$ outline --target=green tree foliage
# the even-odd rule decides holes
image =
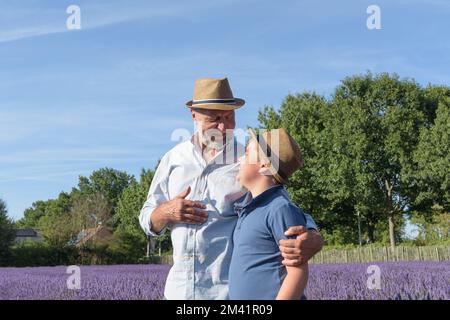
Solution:
[[[103,168],[93,172],[89,177],[79,176],[78,188],[73,188],[71,193],[61,192],[57,199],[50,199],[46,201],[37,201],[33,203],[31,208],[25,209],[24,216],[16,225],[21,228],[34,228],[39,230],[49,244],[54,245],[58,244],[61,245],[65,244],[68,239],[88,225],[92,214],[97,215],[99,219],[113,227],[115,226],[114,210],[119,198],[124,190],[135,181],[134,177],[125,172],[116,170],[109,168]]]
[[[93,228],[101,225],[111,227],[112,209],[110,202],[106,198],[103,193],[97,192],[92,194],[82,195],[77,195],[74,199],[72,208],[70,213],[72,222],[75,230]]]
[[[123,244],[129,248],[129,251],[134,251],[138,250],[139,253],[145,252],[148,239],[143,232],[139,224],[139,217],[140,211],[146,199],[149,188],[155,171],[142,169],[139,183],[134,181],[130,185],[122,194],[119,200],[116,215],[118,221],[118,225],[115,234],[121,239]],[[169,246],[169,236],[167,234],[156,238],[156,240],[163,250],[167,250]]]
[[[417,226],[418,232],[417,238],[415,240],[416,243],[420,245],[431,244],[440,244],[445,243],[450,244],[450,213],[444,211],[443,207],[438,205],[434,205],[432,209],[432,214],[424,215],[414,211],[411,215],[411,220],[414,225]]]
[[[362,198],[362,203],[357,205],[369,208],[387,217],[389,228],[389,237],[392,247],[396,241],[396,226],[399,226],[407,204],[407,191],[409,186],[403,177],[404,173],[410,171],[413,166],[412,154],[417,145],[420,128],[424,125],[426,119],[423,109],[420,85],[409,79],[400,80],[398,76],[385,74],[373,76],[369,73],[364,76],[359,76],[346,78],[336,90],[333,100],[334,109],[342,109],[348,111],[344,118],[339,118],[339,124],[343,123],[354,127],[345,134],[338,134],[342,140],[346,140],[351,147],[347,156],[356,160],[354,165],[357,182],[355,196],[367,194],[370,199],[376,199],[383,205],[377,209],[366,205],[367,196]],[[336,132],[342,133],[342,129]]]
[[[278,112],[272,107],[265,107],[259,114],[260,126],[268,129],[282,126],[287,129],[300,144],[305,158],[305,166],[295,174],[288,189],[294,201],[306,210],[312,213],[329,243],[350,243],[358,240],[358,220],[362,226],[362,233],[366,241],[389,241],[392,245],[401,240],[406,212],[411,208],[414,190],[420,189],[418,185],[428,191],[426,180],[416,181],[417,161],[415,156],[422,130],[428,126],[440,126],[435,131],[445,131],[448,137],[448,117],[438,104],[448,92],[448,88],[430,86],[424,89],[412,80],[399,78],[396,74],[373,75],[369,73],[364,75],[345,78],[329,100],[314,93],[291,94],[284,100]],[[444,148],[445,138],[436,136],[434,140],[423,142],[428,146],[438,142],[442,149],[421,153],[435,158],[435,175],[439,175],[434,182],[438,184],[434,195],[442,198],[448,188],[448,166],[448,142]],[[435,115],[443,119],[434,121]],[[428,174],[424,174],[430,179],[434,179]]]
[[[15,236],[14,224],[8,216],[7,213],[7,207],[5,202],[0,198],[0,265],[4,265],[9,257],[10,253],[10,248],[13,243]]]
[[[72,197],[72,206],[69,212],[65,212],[57,217],[53,218],[49,224],[41,226],[41,233],[50,245],[64,247],[68,242],[70,240],[77,236],[79,232],[86,229],[95,228],[101,225],[112,228],[112,208],[109,202],[102,193],[95,193],[91,194],[77,194]]]
[[[76,194],[80,193],[85,195],[90,194],[99,193],[103,194],[113,207],[115,209],[117,205],[119,198],[124,190],[135,180],[133,176],[123,171],[119,171],[111,168],[102,168],[95,171],[89,177],[80,176],[79,179],[78,188],[72,189],[72,194]]]
[[[140,180],[139,182],[133,181],[128,188],[125,189],[119,200],[116,214],[118,225],[116,232],[120,235],[120,237],[130,244],[136,245],[143,251],[146,245],[147,240],[139,224],[139,220],[138,219],[140,211],[145,201],[150,184],[154,174],[153,170],[148,170],[142,169]]]
[[[40,219],[46,214],[46,209],[48,201],[44,201],[38,200],[40,201],[33,202],[32,206],[29,208],[25,209],[24,213],[24,217],[18,221],[17,222],[17,227],[22,228],[30,228],[37,227],[39,224]]]
[[[425,127],[421,130],[419,143],[414,154],[414,158],[417,164],[416,170],[412,175],[412,181],[415,187],[416,194],[413,204],[415,208],[430,212],[434,205],[441,206],[446,212],[450,211],[450,115],[450,92],[449,96],[439,101],[435,121],[429,128]]]
[[[57,199],[50,199],[46,201],[37,201],[33,203],[31,208],[27,208],[24,213],[24,217],[17,222],[17,228],[32,228],[39,231],[46,241],[53,244],[58,243],[62,244],[70,236],[64,231],[67,227],[67,223],[65,220],[70,214],[72,206],[72,198],[70,194],[61,191]]]

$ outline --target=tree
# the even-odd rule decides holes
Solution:
[[[438,205],[434,205],[432,208],[432,213],[428,215],[423,215],[417,212],[413,212],[411,215],[411,222],[418,227],[418,235],[414,242],[422,245],[425,244],[434,244],[432,243],[440,244],[445,243],[450,244],[450,213],[444,211],[442,207]]]
[[[429,85],[423,89],[422,94],[422,109],[426,116],[426,120],[425,125],[426,128],[430,128],[435,122],[437,110],[440,102],[450,98],[450,87],[441,85]]]
[[[135,181],[132,182],[129,187],[124,190],[118,202],[116,216],[118,223],[117,230],[123,234],[127,234],[135,238],[138,242],[143,243],[147,242],[140,226],[138,219],[140,211],[146,199],[150,184],[154,174],[153,170],[148,170],[142,169],[139,184]]]
[[[5,202],[0,198],[0,265],[5,264],[7,259],[9,255],[9,251],[10,247],[13,243],[15,238],[15,232],[13,223],[7,214],[7,207]]]
[[[41,219],[40,228],[42,234],[48,243],[58,247],[63,247],[81,231],[87,229],[103,226],[111,227],[112,212],[112,208],[109,202],[102,193],[94,193],[92,194],[78,194],[71,199],[72,205],[69,211],[58,214],[50,214]]]
[[[367,169],[361,162],[358,152],[363,153],[357,148],[364,143],[364,130],[356,128],[362,124],[356,123],[351,108],[338,107],[315,93],[304,93],[295,95],[289,95],[283,102],[279,112],[275,112],[272,107],[266,107],[259,113],[259,120],[263,127],[269,129],[279,127],[284,127],[300,145],[305,164],[303,168],[295,173],[291,180],[288,190],[294,202],[313,215],[328,244],[352,243],[358,240],[358,224],[362,215],[366,215],[366,225],[374,226],[379,218],[377,215],[370,215],[369,207],[375,205],[376,199],[369,203],[372,195],[368,188],[370,177]],[[370,233],[370,240],[374,240],[373,226]],[[366,170],[358,174],[357,170]]]
[[[132,181],[135,181],[134,177],[123,171],[116,170],[111,168],[103,168],[93,172],[89,178],[82,176],[79,177],[78,189],[73,187],[72,194],[87,194],[102,193],[113,207],[115,209],[117,205],[119,198],[124,190],[129,186]]]
[[[326,235],[335,241],[354,242],[358,237],[358,224],[361,228],[360,243],[364,232],[370,242],[386,238],[378,229],[386,223],[387,237],[392,246],[401,239],[405,215],[414,201],[414,190],[428,187],[417,178],[414,185],[407,176],[415,177],[417,166],[414,156],[422,128],[433,125],[437,108],[437,102],[447,95],[449,88],[429,86],[423,90],[415,81],[384,73],[375,76],[369,73],[345,78],[336,89],[330,100],[313,93],[290,95],[286,98],[278,112],[271,107],[266,107],[259,113],[259,122],[268,129],[281,126],[287,129],[299,143],[304,153],[305,166],[294,175],[289,190],[294,201],[313,214]],[[443,171],[448,172],[448,158],[442,157],[446,150],[436,154],[435,159],[440,159],[439,180],[440,195],[447,185]],[[443,117],[440,128],[448,133],[448,127],[441,125],[449,121]]]
[[[81,176],[79,178],[78,188],[73,188],[71,193],[61,192],[57,199],[50,199],[46,201],[37,201],[32,204],[32,207],[25,210],[24,217],[16,224],[22,228],[34,228],[39,230],[42,234],[46,242],[56,245],[65,245],[70,237],[87,227],[96,225],[93,218],[88,214],[94,214],[99,221],[107,222],[111,227],[115,226],[114,219],[110,218],[114,216],[114,209],[123,190],[129,186],[131,182],[135,181],[134,177],[124,172],[108,168],[102,168],[92,173],[89,178]]]
[[[149,188],[154,175],[154,171],[142,169],[139,183],[133,181],[128,188],[124,190],[119,200],[116,212],[116,216],[118,223],[116,234],[121,239],[123,244],[129,248],[129,251],[134,251],[137,256],[141,256],[145,251],[145,247],[149,241],[140,227],[138,218],[141,209],[146,199]],[[159,242],[159,246],[165,249],[170,246],[168,234],[156,238],[156,241]]]
[[[265,107],[259,114],[258,118],[262,127],[269,129],[284,127],[300,145],[305,164],[302,169],[296,172],[290,180],[288,190],[294,202],[305,210],[313,215],[328,243],[336,243],[336,241],[353,242],[355,237],[355,229],[344,227],[354,225],[354,218],[351,213],[353,209],[351,205],[347,205],[344,186],[336,186],[336,181],[329,181],[337,176],[329,172],[333,168],[330,164],[335,155],[330,151],[332,142],[329,138],[330,132],[329,119],[330,107],[329,103],[325,98],[314,93],[307,92],[295,95],[288,95],[284,100],[278,113],[271,107]]]
[[[63,231],[67,224],[67,222],[63,220],[70,211],[72,207],[72,199],[71,195],[62,191],[56,199],[50,199],[46,201],[37,201],[33,203],[31,208],[27,208],[24,213],[24,217],[17,222],[17,226],[20,228],[32,228],[38,230],[42,235],[47,243],[57,244],[65,244],[64,240],[67,240],[67,236]]]
[[[416,210],[425,211],[431,213],[433,206],[441,206],[444,211],[450,211],[450,132],[449,128],[450,120],[450,93],[449,96],[441,100],[438,104],[435,121],[430,128],[424,127],[420,133],[420,140],[414,154],[414,159],[417,164],[416,169],[410,179],[412,184],[416,187],[413,205]]]
[[[97,192],[96,193],[84,195],[76,196],[73,202],[73,206],[71,212],[70,211],[71,220],[74,226],[74,230],[78,231],[90,228],[94,228],[100,225],[111,227],[112,207],[110,203],[103,193]]]
[[[23,218],[22,218],[18,221],[17,222],[17,226],[20,228],[33,228],[38,226],[39,222],[40,219],[45,215],[46,209],[48,202],[39,200],[40,201],[33,202],[32,206],[29,208],[25,209]]]
[[[350,108],[351,112],[348,116],[355,115],[356,123],[361,118],[357,116],[362,111],[365,120],[356,125],[363,131],[361,143],[352,143],[356,148],[351,157],[358,156],[364,167],[368,168],[371,176],[367,182],[372,181],[376,183],[368,189],[377,200],[383,194],[383,203],[382,212],[388,218],[390,244],[394,246],[397,238],[395,234],[396,227],[401,221],[408,204],[407,190],[409,186],[404,176],[413,166],[413,152],[417,146],[420,129],[427,119],[423,109],[422,91],[419,85],[412,80],[406,79],[401,80],[397,75],[382,74],[375,76],[369,73],[363,76],[347,77],[336,90],[333,100],[336,107]]]
[[[40,200],[33,203],[31,207],[26,209],[24,212],[24,217],[17,222],[17,226],[21,228],[31,228],[40,229],[42,226],[50,223],[60,216],[70,211],[72,204],[72,200],[71,195],[65,192],[61,192],[56,199],[50,199],[46,201],[42,201]]]

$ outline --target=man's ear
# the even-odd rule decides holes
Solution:
[[[192,108],[188,109],[190,110],[191,114],[193,120],[195,120],[195,112]]]

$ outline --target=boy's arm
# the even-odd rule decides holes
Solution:
[[[305,226],[306,220],[303,214],[299,214],[298,208],[291,204],[284,204],[280,206],[274,206],[271,211],[268,218],[268,224],[274,238],[277,243],[283,239],[290,239],[284,233],[285,230],[292,226]],[[300,299],[303,292],[306,286],[308,277],[308,264],[304,263],[296,266],[286,266],[287,273],[279,290],[276,299]]]
[[[296,238],[287,240],[281,240],[279,243],[281,252],[284,258],[283,264],[287,266],[299,266],[305,263],[318,252],[322,249],[324,242],[323,238],[320,234],[314,221],[311,216],[300,209],[300,211],[306,219],[306,226],[293,226],[288,228],[285,233],[286,236],[296,236]]]
[[[300,299],[307,284],[309,271],[308,262],[297,267],[287,267],[287,274],[277,295],[276,300],[298,300]]]

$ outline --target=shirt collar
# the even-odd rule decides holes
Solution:
[[[271,186],[263,192],[254,198],[252,196],[251,192],[248,191],[248,192],[234,203],[234,205],[235,211],[240,212],[245,208],[247,208],[255,206],[262,201],[267,199],[275,192],[280,189],[285,187],[281,184],[276,184],[272,186]]]

